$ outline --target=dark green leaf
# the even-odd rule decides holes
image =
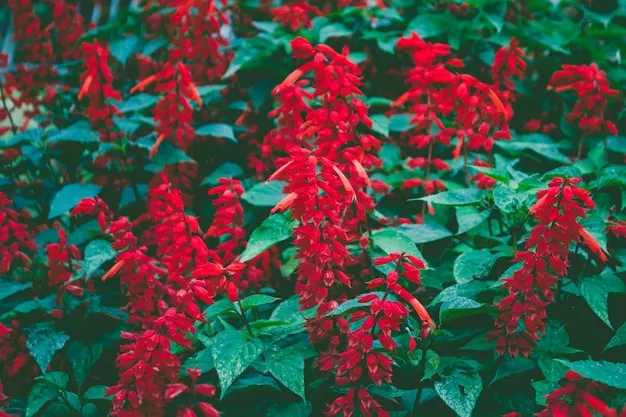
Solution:
[[[70,338],[65,332],[58,330],[54,324],[49,322],[39,322],[28,330],[26,343],[31,355],[35,360],[41,369],[42,373],[46,373],[48,367],[54,356],[58,350],[62,349],[65,344]]]
[[[415,31],[421,38],[429,38],[434,37],[443,33],[447,30],[451,22],[449,18],[443,14],[421,13],[410,22],[407,29],[410,31]]]
[[[598,361],[586,360],[573,362],[561,359],[558,360],[566,365],[571,370],[586,378],[620,389],[626,389],[626,363],[616,363],[604,361]]]
[[[71,142],[88,143],[97,143],[99,140],[99,134],[91,129],[88,123],[80,121],[82,122],[77,122],[59,131],[50,134],[47,139],[47,143]]]
[[[371,128],[374,132],[379,134],[385,138],[389,136],[390,126],[390,122],[388,118],[383,114],[375,114],[370,117],[373,123]],[[385,160],[383,157],[383,164],[385,164]],[[383,148],[385,145],[389,145],[384,143]]]
[[[202,126],[196,129],[196,134],[200,136],[206,136],[217,137],[227,139],[231,141],[236,143],[237,141],[234,134],[233,128],[229,125],[222,123],[215,123]]]
[[[105,394],[108,387],[103,385],[95,385],[86,390],[83,395],[83,399],[90,400],[109,400],[113,397],[111,396],[106,397]]]
[[[215,368],[212,355],[211,349],[207,348],[199,351],[193,356],[189,358],[184,362],[183,366],[182,373],[186,375],[187,369],[197,369],[204,373],[208,372]]]
[[[456,297],[449,299],[445,299],[440,309],[439,317],[440,323],[448,323],[458,318],[480,314],[494,310],[494,307],[489,304],[485,304],[463,297]]]
[[[490,385],[499,380],[503,378],[525,372],[535,368],[536,366],[534,361],[530,359],[522,357],[514,357],[516,358],[509,357],[504,360],[500,365],[496,371],[495,375],[490,383]]]
[[[329,38],[338,37],[347,37],[352,36],[353,32],[340,23],[332,23],[325,26],[320,30],[319,35],[319,41],[324,44]]]
[[[610,322],[608,308],[608,297],[609,291],[601,277],[584,277],[580,283],[581,294],[593,311],[609,328],[613,329],[613,328]]]
[[[263,351],[264,345],[260,340],[256,339],[248,341],[247,337],[241,332],[236,330],[225,330],[212,339],[211,350],[213,359],[218,375],[221,391],[220,398],[223,398],[229,386],[260,356]]]
[[[116,252],[112,247],[111,242],[102,239],[98,239],[90,242],[85,248],[84,259],[82,263],[84,271],[87,277],[91,275],[106,262],[115,258]]]
[[[291,220],[289,214],[283,213],[276,213],[264,220],[253,232],[250,236],[246,248],[240,257],[240,262],[246,262],[254,258],[276,244],[291,237],[294,228],[298,222]]]
[[[67,351],[67,355],[70,361],[77,384],[80,389],[87,378],[92,368],[102,354],[103,350],[103,344],[87,344],[81,341],[73,341],[68,344]]]
[[[558,149],[558,145],[546,136],[534,134],[536,135],[519,135],[511,141],[495,141],[496,146],[516,156],[522,154],[527,151],[531,151],[547,159],[555,161],[560,163],[569,165],[571,162],[567,156]]]
[[[112,55],[123,65],[125,65],[129,57],[134,53],[138,52],[139,48],[140,38],[134,35],[130,35],[114,41],[109,43],[109,49]]]
[[[384,228],[374,231],[372,234],[374,244],[388,254],[395,253],[403,253],[423,258],[415,243],[411,239],[410,237],[393,228]]]
[[[291,391],[305,400],[304,369],[304,359],[299,354],[288,349],[282,350],[275,349],[267,352],[266,361],[267,370],[280,382]]]
[[[116,105],[120,113],[126,113],[139,111],[151,108],[155,105],[158,100],[158,96],[147,94],[141,94],[131,95],[129,98],[123,101]]]
[[[489,218],[491,212],[487,211],[479,211],[476,207],[470,206],[457,206],[456,209],[457,222],[459,227],[458,228],[457,234],[462,234],[469,231],[475,227],[479,225]]]
[[[460,284],[466,283],[476,278],[482,278],[489,275],[495,259],[488,250],[484,249],[482,250],[472,250],[463,253],[455,259],[453,272],[455,280]]]
[[[38,145],[41,141],[44,132],[44,128],[35,128],[33,129],[29,129],[19,133],[5,140],[4,137],[0,142],[0,149],[5,148],[10,148],[21,144],[25,144]]]
[[[476,170],[480,172],[505,184],[509,184],[510,180],[510,175],[504,170],[494,168],[477,166],[475,165],[470,166]]]
[[[455,412],[461,417],[471,417],[472,413],[482,389],[482,381],[480,377],[477,373],[473,373],[469,374],[456,371],[453,375],[447,376],[441,381],[435,383],[435,390],[442,400]]]
[[[101,187],[93,184],[69,184],[56,193],[51,203],[48,218],[51,219],[67,213],[77,205],[83,198],[93,198],[97,196],[101,189]]]
[[[524,193],[519,193],[512,191],[508,186],[500,185],[493,190],[493,196],[495,205],[502,211],[510,214],[515,213],[522,209],[524,202],[528,199],[528,194]]]
[[[428,223],[424,224],[420,224],[402,225],[397,228],[397,230],[411,239],[413,243],[418,244],[431,242],[443,239],[452,236],[452,233],[442,226],[435,223]]]
[[[244,312],[252,308],[267,304],[270,304],[280,300],[280,298],[275,297],[264,294],[255,294],[248,296],[241,301],[241,307]]]
[[[603,351],[616,347],[626,345],[626,323],[619,327],[618,329],[613,336],[606,346]]]
[[[235,178],[243,175],[243,171],[241,167],[237,164],[230,162],[226,162],[217,168],[208,176],[202,181],[201,186],[208,185],[217,185],[220,178]]]
[[[204,312],[204,316],[205,316],[207,320],[211,320],[221,315],[226,312],[235,312],[235,306],[230,300],[226,299],[222,299],[209,306]]]
[[[266,207],[273,207],[281,201],[284,196],[282,190],[285,184],[284,182],[278,181],[273,181],[271,182],[264,182],[257,184],[245,192],[242,196],[243,200],[255,206]]]
[[[451,205],[455,206],[470,205],[479,203],[482,199],[483,194],[481,190],[474,188],[470,189],[451,190],[427,196],[415,199],[443,205]]]
[[[414,116],[411,114],[394,114],[389,119],[389,123],[388,127],[389,131],[396,132],[403,132],[408,130],[412,128],[411,120]]]
[[[32,282],[21,283],[7,276],[0,276],[0,301],[13,295],[20,292],[32,287]]]

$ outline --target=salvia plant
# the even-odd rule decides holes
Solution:
[[[233,417],[531,417],[626,417],[626,151],[624,97],[626,82],[626,2],[622,0],[7,0],[0,13],[0,416]]]

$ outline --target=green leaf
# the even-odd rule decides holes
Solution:
[[[203,313],[207,320],[211,320],[222,315],[223,313],[228,312],[235,312],[235,305],[228,299],[222,299],[207,307]]]
[[[586,378],[620,389],[626,389],[626,363],[616,363],[605,361],[596,361],[586,360],[573,362],[561,359],[557,360],[569,367],[569,369],[577,373]]]
[[[220,178],[234,178],[239,177],[243,175],[243,171],[241,167],[237,164],[230,162],[226,162],[217,168],[208,176],[202,181],[201,186],[210,185],[217,185]]]
[[[469,282],[476,278],[482,278],[488,276],[495,260],[493,255],[486,249],[480,250],[472,250],[463,253],[455,259],[453,271],[454,277],[457,283],[462,284]]]
[[[117,253],[112,247],[111,242],[100,239],[92,241],[85,247],[84,260],[82,263],[84,272],[88,278],[91,275],[106,262],[112,259],[114,259]]]
[[[123,65],[125,65],[129,57],[133,54],[139,50],[140,37],[133,35],[129,36],[126,36],[121,39],[113,41],[109,43],[109,49],[112,55]]]
[[[402,160],[400,148],[396,144],[390,143],[384,143],[381,147],[378,155],[381,160],[383,165],[383,169],[388,172],[393,170],[402,164]]]
[[[456,297],[444,300],[440,309],[439,316],[440,316],[439,321],[442,323],[447,323],[459,318],[480,314],[494,310],[494,307],[489,304],[483,304],[468,298],[460,297]]]
[[[528,193],[517,193],[511,190],[508,186],[498,185],[493,192],[494,204],[502,211],[510,214],[515,213],[522,209],[524,204],[528,197]]]
[[[21,283],[7,276],[0,276],[0,301],[13,295],[32,287],[32,282]]]
[[[490,212],[486,210],[484,211],[479,211],[476,207],[470,206],[457,206],[456,209],[456,213],[458,228],[457,234],[459,235],[467,232],[476,227],[482,223],[489,218]]]
[[[605,286],[601,277],[584,277],[580,283],[581,294],[593,311],[609,328],[613,329],[613,328],[610,322],[608,308],[608,299],[609,289]]]
[[[261,31],[272,33],[276,31],[280,25],[277,23],[273,22],[257,21],[253,21],[252,24],[253,26]]]
[[[266,207],[273,207],[281,201],[284,196],[282,190],[285,184],[284,182],[278,181],[273,181],[271,182],[263,182],[257,184],[245,192],[242,196],[243,200],[255,206]]]
[[[106,391],[109,387],[102,385],[95,385],[87,389],[83,395],[83,399],[88,400],[111,400],[113,396],[105,396]]]
[[[435,390],[442,400],[460,417],[471,417],[472,413],[482,389],[482,381],[480,377],[477,373],[468,374],[456,371],[453,375],[447,376],[441,381],[435,383]]]
[[[235,54],[226,72],[222,77],[222,79],[226,79],[230,77],[240,70],[243,67],[256,58],[258,54],[257,50],[253,48],[241,48],[235,52]]]
[[[427,196],[409,200],[409,201],[420,200],[443,205],[459,206],[476,204],[482,201],[483,191],[473,188],[469,189],[451,190]]]
[[[383,114],[375,114],[370,117],[373,123],[371,128],[374,132],[379,134],[385,138],[389,136],[390,126],[390,120]],[[385,160],[383,157],[383,165],[385,164]],[[383,144],[383,148],[387,144]]]
[[[570,159],[558,149],[558,145],[548,137],[544,135],[533,134],[529,135],[518,135],[511,141],[496,141],[495,146],[516,156],[521,155],[528,151],[531,151],[547,159],[567,165],[571,164]]]
[[[43,128],[32,128],[19,133],[5,140],[4,137],[0,142],[0,149],[5,148],[9,148],[14,147],[21,144],[27,144],[36,145],[40,143],[44,132]]]
[[[158,100],[158,96],[147,94],[140,94],[132,95],[127,99],[119,103],[115,103],[117,108],[120,113],[126,113],[139,111],[151,108],[155,105]]]
[[[374,244],[388,254],[395,253],[407,253],[405,254],[416,256],[423,259],[423,257],[415,244],[410,237],[393,228],[384,228],[374,231],[372,234]]]
[[[95,198],[99,193],[102,187],[92,184],[69,184],[56,193],[51,203],[48,219],[51,219],[62,215],[68,212],[72,209],[84,198]]]
[[[241,301],[241,307],[244,312],[248,310],[262,305],[269,304],[273,303],[280,300],[280,298],[275,297],[264,294],[255,294],[248,296]]]
[[[482,166],[471,165],[471,167],[479,172],[484,174],[487,176],[497,180],[505,184],[509,184],[510,180],[510,176],[507,171],[500,169],[493,168],[489,167],[480,167]]]
[[[397,230],[404,235],[408,236],[414,244],[419,244],[431,242],[443,239],[452,236],[452,233],[442,226],[435,223],[427,223],[425,224],[421,224],[401,225],[397,227]]]
[[[77,384],[79,389],[81,389],[91,370],[102,354],[103,350],[103,345],[98,343],[94,344],[87,344],[81,341],[73,341],[68,344],[67,351],[67,357],[69,358]]]
[[[288,349],[281,350],[275,349],[267,352],[266,361],[267,370],[282,384],[305,401],[304,365],[304,358],[299,354]]]
[[[590,234],[594,237],[604,252],[608,252],[607,244],[606,227],[606,223],[603,218],[596,214],[590,214],[587,218],[581,219],[580,224],[588,230]]]
[[[263,352],[264,346],[260,340],[256,339],[249,341],[245,335],[241,332],[236,330],[225,330],[212,339],[211,350],[213,359],[218,376],[221,390],[220,398],[223,398],[228,388]]]
[[[325,26],[320,30],[319,35],[319,41],[324,44],[329,38],[338,37],[347,37],[352,36],[353,32],[346,27],[341,23],[332,23]]]
[[[620,346],[626,345],[626,323],[625,323],[620,327],[618,329],[614,335],[605,347],[603,351],[603,352],[612,348]]]
[[[28,329],[26,343],[31,355],[35,360],[41,369],[42,373],[46,373],[48,367],[57,351],[63,348],[69,337],[64,331],[57,330],[55,324],[48,322],[40,322],[35,324],[32,328]]]
[[[413,116],[412,114],[393,114],[389,119],[388,126],[389,124],[389,131],[396,132],[402,132],[407,131],[413,127],[411,123]]]
[[[240,262],[246,262],[256,257],[274,245],[291,237],[295,226],[297,225],[297,221],[291,220],[289,215],[285,213],[276,213],[264,220],[251,234],[246,247],[240,258]]]
[[[523,357],[514,357],[516,358],[509,357],[504,360],[500,365],[496,371],[495,375],[490,383],[490,385],[499,380],[503,378],[525,372],[536,368],[536,364],[533,360]]]
[[[186,375],[186,371],[189,369],[198,369],[203,373],[207,373],[215,368],[211,350],[207,348],[199,351],[193,356],[189,358],[184,362],[181,373]]]
[[[50,134],[47,139],[46,143],[72,142],[85,143],[95,143],[99,142],[99,134],[91,129],[88,123],[80,121],[82,122],[77,122],[63,129]]]
[[[237,140],[235,137],[233,129],[231,126],[223,123],[213,123],[202,126],[196,129],[196,134],[200,136],[206,136],[217,137],[227,139],[237,144]]]
[[[443,33],[448,29],[451,22],[450,18],[443,14],[421,13],[409,23],[407,30],[410,31],[415,31],[421,38],[429,38],[434,37]]]
[[[55,384],[48,381],[38,381],[30,391],[25,411],[25,417],[33,417],[47,404],[58,397],[60,393],[59,390],[65,388],[64,386],[58,386]],[[62,374],[65,378],[65,385],[67,385],[68,376],[59,372],[55,372],[47,375],[55,374]],[[62,377],[59,375],[59,382],[62,382]]]
[[[168,44],[168,40],[164,38],[157,38],[149,41],[144,45],[141,51],[141,54],[145,56],[149,56],[161,48],[167,45]]]

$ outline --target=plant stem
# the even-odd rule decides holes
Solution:
[[[423,384],[421,380],[419,380],[416,395],[413,406],[411,417],[417,417],[422,393],[423,389]],[[426,362],[426,354],[427,348],[425,343],[423,341],[421,350],[422,354],[419,374],[422,378],[425,374]]]

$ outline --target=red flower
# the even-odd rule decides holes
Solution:
[[[0,273],[7,273],[17,267],[17,265],[28,268],[30,266],[32,253],[37,249],[26,224],[20,222],[20,215],[15,211],[10,208],[12,202],[4,193],[0,192]]]
[[[565,376],[562,387],[555,390],[546,396],[546,408],[536,415],[539,417],[589,417],[593,415],[598,415],[604,417],[617,417],[617,411],[607,405],[605,401],[601,399],[603,393],[607,391],[608,387],[596,382],[590,381],[569,370]]]
[[[284,28],[289,28],[293,31],[296,31],[301,28],[311,28],[311,21],[312,17],[321,15],[321,12],[316,7],[304,2],[300,2],[298,3],[286,4],[275,8],[271,11],[274,18],[273,20],[281,23]]]

